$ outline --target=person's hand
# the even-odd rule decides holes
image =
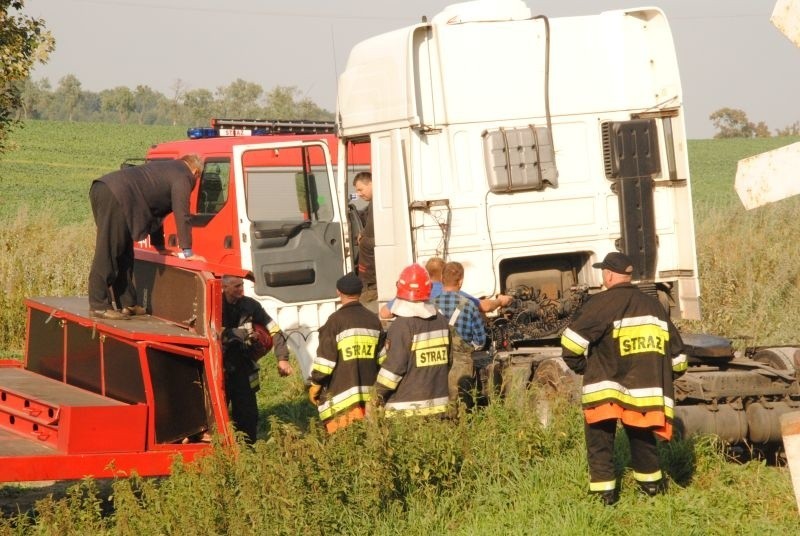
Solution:
[[[207,259],[201,255],[193,254],[192,256],[188,257],[186,257],[187,260],[199,262],[207,262]]]
[[[509,305],[513,300],[512,296],[509,295],[499,294],[498,293],[497,298],[501,307],[505,307]]]
[[[383,320],[388,320],[392,318],[394,316],[386,305],[382,305],[380,309],[379,310],[379,318]]]
[[[315,406],[319,406],[320,402],[320,398],[322,387],[323,386],[312,383],[309,388],[309,392],[308,393],[310,402]]]
[[[278,360],[278,372],[280,376],[285,377],[289,376],[293,374],[293,369],[288,360]]]

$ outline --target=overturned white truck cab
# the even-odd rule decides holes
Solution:
[[[700,317],[698,275],[681,82],[671,31],[663,11],[650,7],[610,11],[594,15],[551,19],[536,14],[521,0],[492,0],[451,5],[427,21],[368,39],[354,47],[339,81],[337,124],[340,162],[347,162],[354,145],[370,143],[379,301],[392,299],[397,275],[405,265],[436,255],[463,263],[466,273],[463,289],[479,297],[503,292],[517,298],[491,325],[493,363],[526,382],[534,378],[539,363],[560,355],[559,335],[587,296],[600,290],[602,274],[591,266],[612,251],[623,251],[634,260],[634,282],[660,300],[675,319],[696,319]],[[751,349],[739,356],[724,338],[684,334],[693,370],[676,384],[679,423],[688,432],[713,432],[729,440],[775,441],[779,414],[798,405],[795,348]],[[338,185],[342,198],[347,166],[340,166]]]
[[[654,8],[606,12],[599,15],[551,19],[535,17],[522,1],[503,0],[454,4],[427,22],[372,38],[354,47],[339,83],[338,133],[344,142],[371,142],[379,299],[393,298],[396,275],[408,263],[438,254],[465,264],[465,290],[479,296],[524,286],[539,290],[552,300],[564,299],[576,285],[600,287],[600,274],[590,266],[611,251],[624,251],[635,260],[635,279],[669,304],[677,318],[698,318],[698,280],[680,78],[670,31],[663,13]]]

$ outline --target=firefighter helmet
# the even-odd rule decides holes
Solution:
[[[432,287],[432,283],[428,272],[420,265],[416,263],[406,267],[402,270],[396,284],[397,288],[397,298],[414,302],[427,300],[430,296]]]

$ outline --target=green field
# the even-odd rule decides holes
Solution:
[[[43,212],[53,216],[59,224],[83,223],[91,214],[88,202],[88,190],[93,179],[116,169],[126,158],[143,158],[150,144],[186,137],[186,129],[179,127],[124,125],[89,123],[67,123],[44,121],[30,121],[11,135],[11,150],[0,156],[0,195],[3,202],[0,206],[0,221],[13,217],[25,206],[32,216]]]
[[[786,145],[800,140],[800,138],[773,138],[739,139],[732,138],[715,140],[690,140],[688,144],[693,194],[697,219],[702,219],[704,213],[713,208],[742,207],[734,190],[734,179],[738,160]]]
[[[259,404],[266,421],[254,449],[236,453],[220,448],[199,464],[159,480],[126,479],[115,482],[110,496],[89,480],[70,489],[66,496],[40,500],[34,513],[0,518],[0,534],[351,534],[674,534],[794,534],[800,523],[787,470],[755,461],[743,464],[729,463],[721,446],[709,438],[675,441],[661,447],[662,462],[671,482],[669,494],[651,500],[636,493],[630,471],[624,473],[622,499],[615,508],[605,508],[586,499],[587,474],[580,412],[574,407],[560,407],[556,423],[544,429],[535,418],[531,398],[512,398],[454,422],[398,421],[359,424],[328,438],[317,428],[300,378],[279,379],[272,360],[264,368]],[[116,168],[124,158],[141,157],[150,143],[184,137],[182,128],[31,122],[11,137],[14,149],[0,159],[0,355],[21,355],[25,296],[83,294],[93,247],[93,229],[87,198],[90,180]],[[702,140],[689,142],[704,320],[684,326],[725,335],[748,337],[750,343],[789,343],[799,339],[793,321],[800,317],[800,254],[796,245],[800,230],[798,199],[791,199],[748,213],[741,208],[732,187],[737,159],[797,140],[768,139],[764,140]],[[2,486],[0,496],[12,501],[26,493],[17,486]],[[616,446],[623,461],[629,456],[622,440]]]
[[[170,127],[31,121],[11,134],[8,153],[0,155],[0,294],[0,355],[20,356],[24,334],[24,299],[31,296],[50,295],[85,295],[87,275],[94,247],[94,228],[88,198],[89,185],[96,178],[115,169],[127,158],[144,158],[148,145],[185,136],[185,128]]]

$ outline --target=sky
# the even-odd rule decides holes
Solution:
[[[299,92],[330,112],[336,109],[336,77],[344,69],[350,49],[362,39],[420,22],[422,15],[433,16],[453,0],[178,0],[25,0],[24,14],[43,19],[56,40],[56,50],[48,62],[33,69],[33,80],[48,78],[54,87],[64,75],[75,74],[84,89],[95,92],[120,86],[146,85],[170,97],[178,84],[185,90],[204,88],[213,91],[238,79],[259,84],[267,91],[276,86],[295,86]],[[715,132],[708,115],[723,107],[742,109],[753,123],[764,121],[772,131],[800,120],[800,51],[768,21],[776,0],[525,0],[534,15],[553,17],[595,14],[605,10],[654,5],[665,11],[673,33],[682,81],[689,139],[711,138]]]

